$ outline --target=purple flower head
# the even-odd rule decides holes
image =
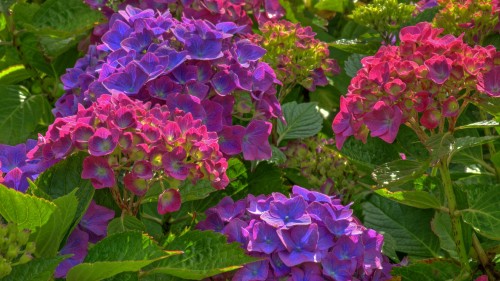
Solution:
[[[332,278],[335,280],[344,281],[351,281],[354,274],[354,270],[352,268],[352,262],[349,260],[340,260],[336,257],[334,253],[329,253],[323,258],[321,263],[323,268],[323,274]]]
[[[115,215],[114,211],[102,206],[98,205],[92,200],[85,214],[82,219],[79,223],[79,228],[89,234],[89,240],[91,243],[95,243],[105,237],[107,233],[107,227],[109,222],[113,219]]]
[[[103,80],[103,86],[111,92],[109,93],[124,93],[129,95],[133,95],[138,93],[140,89],[145,83],[148,79],[148,74],[140,67],[134,63],[129,63],[125,68],[124,72],[118,73],[113,74]]]
[[[181,180],[185,180],[189,173],[189,165],[183,161],[187,158],[186,151],[181,147],[177,147],[170,152],[166,152],[163,156],[163,165],[165,172],[170,176],[176,179]]]
[[[231,220],[223,229],[221,233],[227,236],[227,240],[229,243],[233,242],[237,242],[241,244],[246,244],[247,239],[243,233],[243,229],[247,227],[248,225],[247,223],[237,218]]]
[[[243,139],[245,132],[245,128],[241,126],[237,125],[235,126],[224,126],[219,135],[219,142],[220,148],[222,152],[228,155],[235,155],[241,153],[242,149],[242,145]]]
[[[249,230],[250,235],[247,249],[251,252],[262,252],[266,254],[270,254],[278,250],[284,250],[283,246],[277,233],[275,228],[265,223],[258,222],[253,225],[252,230]]]
[[[317,262],[321,260],[321,255],[317,250],[317,245],[319,237],[318,227],[315,223],[308,225],[299,225],[289,229],[285,229],[281,228],[277,230],[278,235],[287,250],[279,252],[279,256],[287,266],[292,267],[305,262]]]
[[[267,277],[256,275],[259,271],[252,272],[247,267],[237,271],[232,280],[259,280],[264,277],[268,280],[337,280],[390,280],[391,265],[381,252],[383,237],[375,231],[367,229],[354,217],[350,205],[342,206],[339,200],[318,192],[314,193],[297,186],[290,198],[277,192],[267,196],[262,195],[256,196],[250,195],[246,198],[235,202],[227,196],[220,206],[208,209],[206,220],[199,223],[198,228],[205,230],[212,230],[225,234],[229,241],[237,241],[250,255],[261,258],[266,262],[266,271]],[[288,219],[295,217],[302,221],[286,225],[282,218],[288,215]],[[238,215],[226,216],[230,219],[220,219],[220,207],[224,205],[225,213]],[[231,211],[241,208],[240,203],[244,208],[244,213]]]
[[[256,8],[252,13],[260,13],[258,17],[268,18],[260,10],[266,6],[262,0],[250,4],[243,1],[218,2],[206,1],[187,1],[185,5],[192,5],[180,20],[175,20],[169,12],[162,13],[157,8],[141,9],[156,1],[152,0],[140,3],[139,8],[129,6],[110,17],[108,30],[102,30],[101,42],[97,39],[97,46],[89,47],[89,53],[62,77],[66,93],[57,103],[54,112],[57,116],[69,116],[79,111],[78,104],[86,108],[90,107],[95,100],[104,95],[123,93],[140,100],[151,102],[151,106],[167,104],[170,112],[175,113],[179,109],[202,121],[210,131],[221,132],[224,126],[233,126],[232,116],[242,114],[234,106],[235,96],[245,95],[249,97],[245,113],[254,113],[254,121],[267,122],[272,118],[282,118],[281,108],[276,96],[276,85],[280,84],[273,69],[267,64],[260,61],[265,53],[264,49],[246,39],[242,39],[239,33],[250,31],[249,22],[241,23],[238,17],[245,17],[245,10],[251,6]],[[263,135],[259,141],[251,135],[259,127],[267,132],[267,125],[256,126],[251,123],[246,133],[248,141],[241,142],[242,147],[228,152],[228,154],[244,152],[244,158],[250,160],[260,160],[269,158],[271,153],[270,145]],[[131,116],[127,113],[124,121],[116,126],[129,132],[134,123],[127,123]],[[197,14],[212,17],[215,22],[197,19]],[[80,149],[88,144],[83,140]],[[267,8],[280,8],[273,4]],[[126,147],[127,139],[121,139]],[[221,12],[225,15],[218,19]]]
[[[311,223],[311,219],[309,215],[305,213],[307,204],[303,197],[298,196],[291,199],[287,199],[286,201],[282,202],[279,201],[271,202],[269,207],[269,211],[265,212],[261,215],[261,219],[267,223],[277,228],[282,227],[286,227],[288,228],[295,225],[307,225]]]
[[[249,62],[257,61],[259,59],[266,53],[266,50],[252,43],[248,40],[241,40],[236,43],[236,56],[239,63],[243,66],[248,66]]]
[[[257,160],[270,159],[272,152],[272,150],[268,141],[271,132],[272,126],[269,122],[267,122],[260,120],[252,120],[248,125],[245,130],[245,134],[243,137],[242,146],[244,158],[248,160]]]
[[[251,281],[264,280],[268,280],[269,265],[269,261],[265,260],[261,261],[259,261],[244,265],[243,269],[238,270],[232,280],[235,281]]]
[[[61,255],[72,254],[73,256],[61,262],[56,269],[54,275],[55,278],[64,278],[70,269],[75,266],[83,262],[87,254],[88,250],[89,235],[85,232],[76,227],[68,238],[65,246],[60,250],[59,254]]]
[[[115,130],[109,130],[105,128],[98,128],[95,132],[93,136],[88,139],[88,150],[90,155],[97,156],[102,156],[106,155],[111,154],[116,147],[118,143],[119,133]]]

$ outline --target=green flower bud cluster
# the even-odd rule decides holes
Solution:
[[[35,250],[35,246],[34,242],[28,242],[30,235],[30,231],[25,229],[19,229],[16,223],[12,223],[4,224],[0,223],[0,278],[4,277],[10,274],[13,266],[26,263],[33,259],[32,255]]]
[[[382,35],[386,43],[390,43],[390,36],[400,28],[402,24],[410,20],[416,7],[412,4],[408,4],[400,3],[396,0],[374,0],[372,3],[364,5],[362,3],[353,10],[352,17],[354,21],[364,26],[370,27]]]
[[[340,195],[345,200],[350,202],[350,196],[354,194],[359,176],[355,166],[349,162],[349,160],[331,147],[333,144],[333,139],[325,139],[318,136],[288,142],[286,147],[282,149],[287,158],[283,166],[287,168],[297,169],[303,177],[307,179],[311,186],[317,188],[321,188],[323,193]]]
[[[438,5],[442,8],[435,17],[433,23],[434,27],[444,28],[444,32],[458,36],[464,33],[464,41],[472,45],[478,44],[482,44],[485,37],[499,31],[498,28],[500,12],[500,6],[496,0],[438,0]]]
[[[329,83],[325,77],[339,74],[340,70],[335,60],[329,58],[329,51],[327,43],[314,38],[316,34],[312,31],[311,27],[303,27],[298,23],[296,24],[283,20],[275,22],[265,22],[259,27],[262,34],[249,36],[252,41],[266,49],[266,53],[262,59],[267,63],[275,70],[277,78],[283,83],[282,89],[289,90],[298,83],[310,91],[314,91],[317,86],[323,86]],[[282,90],[279,97],[281,101],[287,93]]]

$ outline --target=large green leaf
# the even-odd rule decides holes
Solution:
[[[376,168],[372,173],[372,177],[376,182],[385,187],[388,186],[395,186],[400,185],[411,180],[419,177],[426,172],[429,166],[428,162],[421,161],[407,160],[396,160],[382,165]]]
[[[199,280],[218,274],[241,268],[244,264],[256,261],[257,259],[246,255],[238,243],[227,243],[226,237],[221,234],[210,231],[190,231],[179,237],[178,237],[166,246],[166,250],[182,250],[184,254],[176,256],[154,263],[146,269],[145,275],[160,274],[169,274],[181,278]]]
[[[500,186],[492,186],[492,187],[484,189],[480,192],[476,193],[469,193],[469,200],[470,208],[462,210],[463,218],[464,221],[469,224],[480,234],[490,239],[496,240],[500,240]]]
[[[386,189],[380,189],[375,191],[379,195],[392,200],[399,203],[410,206],[423,209],[427,209],[431,208],[438,209],[442,206],[439,201],[436,197],[429,193],[424,191],[398,191],[392,192]]]
[[[429,138],[426,145],[431,151],[431,157],[432,161],[436,161],[442,157],[446,157],[449,163],[453,157],[456,153],[461,151],[465,149],[481,145],[500,139],[500,136],[487,136],[477,137],[467,136],[456,138],[448,132],[441,134],[437,134]]]
[[[13,267],[11,273],[7,276],[1,279],[3,281],[18,281],[22,280],[37,281],[45,281],[52,280],[54,272],[59,263],[65,259],[65,257],[58,256],[51,258],[35,259],[25,264],[17,265]]]
[[[455,262],[451,260],[425,260],[427,261],[413,263],[407,266],[394,267],[392,271],[392,276],[399,276],[403,278],[400,280],[411,281],[438,281],[455,280],[456,277],[459,276],[461,270],[459,265]]]
[[[110,235],[121,232],[131,231],[129,230],[143,231],[145,230],[145,226],[143,222],[142,222],[138,219],[136,217],[125,214],[121,216],[116,218],[109,222],[107,229],[107,234]]]
[[[318,133],[321,129],[323,120],[321,115],[316,107],[317,103],[302,103],[298,104],[294,101],[283,105],[282,108],[283,114],[286,121],[286,125],[279,121],[278,122],[277,131],[279,136],[278,145],[281,140],[304,138],[312,136]]]
[[[0,184],[0,196],[1,200],[0,209],[0,215],[8,221],[17,223],[21,229],[26,229],[35,230],[36,228],[46,224],[50,217],[57,208],[55,204],[49,201],[19,192],[13,189],[8,188]]]
[[[261,162],[252,173],[249,174],[248,183],[248,192],[255,195],[266,194],[270,194],[273,192],[282,192],[286,189],[283,185],[282,170],[276,166],[272,164],[265,162]]]
[[[85,35],[87,31],[94,27],[98,22],[102,20],[102,15],[97,11],[92,9],[81,1],[77,0],[48,0],[41,5],[34,14],[32,20],[29,24],[34,26],[33,32],[35,33],[45,54],[52,58],[59,56],[73,45],[77,44],[81,37]]]
[[[38,124],[50,124],[53,118],[51,112],[51,107],[46,98],[41,95],[30,95],[24,87],[18,86],[10,86],[0,85],[0,143],[11,144],[11,145],[25,142],[27,138],[36,137],[36,128]]]
[[[40,257],[52,257],[56,256],[62,242],[67,235],[74,222],[75,217],[78,205],[78,201],[76,195],[77,189],[67,195],[58,198],[53,201],[57,207],[46,224],[45,223],[36,234],[35,241],[37,246],[35,254]]]
[[[180,252],[172,251],[163,251],[148,235],[135,231],[128,231],[115,234],[107,237],[90,249],[88,254],[83,263],[74,267],[67,273],[67,281],[92,281],[105,279],[124,272],[134,272],[154,262],[176,254],[180,254]]]
[[[91,185],[90,181],[81,178],[81,173],[83,169],[83,161],[86,156],[82,152],[71,156],[55,165],[42,173],[35,182],[38,187],[53,198],[57,198],[64,195],[68,194],[77,187],[90,187]]]
[[[439,238],[431,231],[430,223],[434,215],[434,210],[420,209],[402,205],[384,198],[378,195],[372,195],[368,201],[362,204],[365,226],[383,232],[387,232],[393,237],[396,242],[396,250],[413,256],[424,257],[439,257]]]

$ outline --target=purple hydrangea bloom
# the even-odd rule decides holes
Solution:
[[[250,195],[246,198],[235,202],[229,197],[224,198],[218,205],[207,210],[207,219],[199,223],[198,228],[205,230],[212,230],[226,235],[229,241],[237,241],[249,254],[262,260],[260,262],[249,264],[234,273],[232,280],[287,280],[291,281],[322,280],[390,280],[391,263],[382,253],[383,236],[375,231],[364,227],[353,215],[350,205],[344,206],[338,198],[300,187],[294,185],[290,198],[278,192],[267,196],[262,195],[256,196]],[[229,277],[225,274],[224,281]]]
[[[210,131],[223,134],[229,141],[225,146],[228,156],[243,152],[244,158],[248,160],[263,160],[271,157],[271,148],[268,141],[271,127],[270,118],[283,118],[280,105],[276,97],[276,86],[280,84],[273,70],[265,63],[259,61],[266,51],[238,34],[246,28],[233,21],[229,22],[218,21],[214,23],[191,16],[183,17],[180,21],[172,17],[171,12],[151,9],[144,9],[128,6],[110,17],[108,30],[102,35],[100,42],[89,47],[88,54],[77,62],[74,68],[68,69],[62,80],[66,93],[56,103],[54,114],[59,118],[77,113],[79,104],[87,108],[102,95],[123,93],[134,98],[160,105],[166,104],[173,113],[176,108],[186,113],[190,112],[196,119],[201,119]],[[98,147],[83,136],[89,134],[83,129],[81,138],[82,146],[90,145],[91,152],[96,155],[109,152]],[[239,126],[232,126],[232,116],[243,117],[252,119],[246,127],[243,137]],[[71,146],[69,142],[58,142],[53,153],[63,155]],[[243,96],[250,97],[247,108],[243,109],[235,105],[234,100]],[[229,3],[226,5],[243,8],[242,3]],[[275,0],[271,5],[265,7],[280,7]],[[265,3],[261,2],[255,6],[260,7]],[[209,6],[216,3],[205,3]]]

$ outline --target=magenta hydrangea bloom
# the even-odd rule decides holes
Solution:
[[[206,220],[197,224],[199,229],[217,231],[227,236],[229,241],[236,241],[251,255],[257,257],[261,261],[249,264],[236,271],[231,280],[363,280],[390,280],[391,265],[386,257],[382,255],[383,236],[373,230],[365,228],[353,214],[349,206],[342,205],[339,199],[319,192],[309,190],[294,185],[290,198],[280,193],[274,193],[268,196],[260,195],[256,197],[251,195],[244,199],[235,202],[229,197],[224,198],[218,205],[206,211]],[[225,276],[226,280],[231,276]]]
[[[168,180],[172,186],[180,186],[182,182],[194,184],[200,180],[208,180],[215,189],[223,189],[229,182],[226,174],[227,162],[219,148],[217,134],[207,128],[200,119],[194,118],[191,112],[187,113],[179,109],[177,104],[172,106],[147,103],[132,100],[125,94],[101,95],[88,109],[80,105],[75,115],[57,118],[50,127],[45,137],[40,137],[38,143],[28,154],[28,159],[36,159],[44,163],[55,163],[78,151],[82,151],[88,154],[83,163],[82,178],[90,180],[95,188],[110,188],[115,200],[119,207],[134,214],[141,204],[124,204],[128,200],[141,200],[158,177]],[[178,196],[169,191],[165,196],[169,195],[176,200],[170,202],[164,198],[160,203],[162,213],[177,210],[180,203]],[[122,194],[129,194],[132,198],[124,198]],[[123,193],[119,190],[122,186],[126,189]],[[65,147],[65,149],[54,149],[57,147]],[[187,107],[191,105],[186,101]],[[119,180],[123,185],[117,184]]]
[[[395,141],[400,125],[404,124],[421,133],[421,127],[431,130],[437,128],[442,120],[447,122],[447,127],[452,131],[463,108],[465,99],[475,101],[485,94],[492,97],[500,97],[500,65],[499,54],[493,46],[468,46],[461,37],[455,37],[451,35],[440,36],[442,29],[433,28],[430,23],[423,22],[416,25],[402,28],[399,35],[401,42],[399,46],[382,46],[375,55],[366,57],[361,60],[362,67],[351,81],[347,95],[340,100],[340,110],[333,120],[332,126],[336,139],[336,145],[340,150],[349,135],[365,142],[369,132],[374,137],[378,137],[389,143]]]
[[[180,209],[181,203],[181,198],[180,193],[175,189],[171,188],[166,190],[165,190],[160,194],[158,202],[158,213],[160,214],[164,214],[176,211]]]

